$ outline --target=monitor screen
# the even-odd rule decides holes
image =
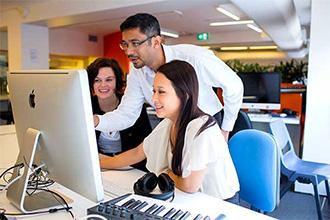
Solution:
[[[62,185],[95,202],[101,201],[104,196],[95,135],[87,72],[84,70],[41,70],[37,71],[29,70],[27,71],[18,71],[10,72],[8,76],[9,84],[10,98],[12,105],[16,131],[20,152],[16,164],[23,163],[30,171],[32,163],[42,167],[47,170],[50,178]],[[27,200],[23,204],[20,193],[24,193],[26,186],[26,180],[22,177],[9,187],[7,193],[7,197],[19,208],[23,211],[34,210],[32,202]]]
[[[244,87],[244,92],[242,108],[246,109],[259,110],[276,110],[280,109],[280,91],[281,77],[280,73],[272,72],[265,73],[238,73],[238,75],[241,79],[243,83]]]

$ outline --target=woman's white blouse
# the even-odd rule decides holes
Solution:
[[[182,178],[186,177],[190,175],[192,171],[205,170],[204,178],[201,186],[200,191],[209,195],[224,199],[231,198],[235,193],[239,191],[239,184],[237,175],[226,143],[220,129],[217,124],[210,127],[205,130],[197,136],[196,135],[200,128],[207,121],[207,115],[193,120],[188,124],[185,135],[182,163]],[[172,123],[169,119],[163,119],[148,137],[144,140],[143,145],[147,160],[147,164],[146,165],[149,170],[158,174],[167,169],[171,169],[172,154],[169,136]]]

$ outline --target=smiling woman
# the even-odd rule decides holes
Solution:
[[[117,61],[113,59],[103,58],[98,58],[87,67],[90,89],[93,110],[93,114],[103,114],[117,109],[122,97],[124,87],[123,78],[123,73]],[[96,131],[98,147],[99,152],[106,155],[113,156],[121,152],[125,151],[134,147],[141,143],[146,136],[151,132],[151,126],[145,108],[143,108],[141,112],[140,116],[133,126],[121,131],[113,131],[108,133],[104,132]],[[146,170],[145,165],[145,161],[134,165],[134,167],[142,170]]]

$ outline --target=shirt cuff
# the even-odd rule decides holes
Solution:
[[[95,115],[98,117],[99,121],[98,125],[95,127],[96,130],[101,131],[107,133],[111,131],[108,131],[108,126],[106,125],[108,125],[105,121],[107,120],[103,120],[105,119],[100,115]]]
[[[235,121],[233,122],[234,121],[225,120],[225,118],[224,118],[222,123],[221,125],[221,129],[225,131],[229,131],[228,132],[232,131],[232,130],[234,126]]]

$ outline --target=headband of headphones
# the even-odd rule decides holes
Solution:
[[[162,200],[167,200],[174,196],[174,191],[175,187],[174,182],[167,174],[164,173],[160,174],[157,178],[156,174],[152,173],[147,173],[139,179],[134,183],[134,187],[133,187],[135,194],[136,194]],[[157,184],[162,193],[160,194],[156,194],[150,193],[156,188]]]

